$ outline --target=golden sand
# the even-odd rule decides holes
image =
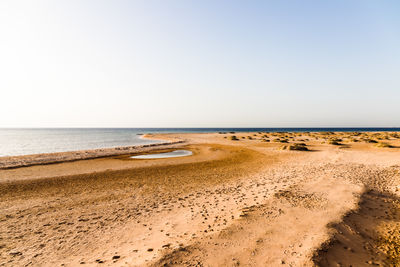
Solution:
[[[99,264],[117,266],[280,266],[284,264],[295,266],[331,266],[396,265],[399,261],[398,247],[400,159],[400,140],[397,133],[216,133],[212,134],[174,134],[152,135],[147,137],[182,142],[141,152],[152,153],[168,152],[178,148],[192,150],[193,156],[166,159],[136,160],[129,157],[139,151],[127,151],[100,158],[62,162],[36,162],[34,166],[0,170],[0,264],[7,266],[73,266],[83,264],[91,266]],[[290,149],[301,146],[308,149]]]

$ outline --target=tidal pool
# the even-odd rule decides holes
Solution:
[[[137,159],[152,159],[169,158],[178,157],[189,156],[193,154],[192,151],[186,150],[175,150],[175,151],[163,153],[153,154],[148,154],[133,156],[130,158]]]

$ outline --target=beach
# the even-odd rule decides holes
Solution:
[[[161,144],[0,158],[0,266],[159,266],[396,266],[400,263],[400,134],[392,132],[249,132],[237,133],[222,132],[218,133],[191,133],[147,134],[145,138],[163,140]],[[169,152],[182,149],[191,151],[193,156],[159,159],[131,159],[134,155]]]

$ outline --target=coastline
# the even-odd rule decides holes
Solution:
[[[171,149],[179,147],[185,144],[185,141],[181,140],[174,140],[176,141],[171,141],[152,144],[128,146],[108,148],[102,148],[90,150],[69,151],[63,152],[49,153],[15,156],[10,156],[0,157],[0,169],[8,169],[32,166],[37,165],[42,165],[66,162],[99,158],[106,157],[126,155],[148,152],[159,149]],[[144,136],[140,138],[148,138]]]

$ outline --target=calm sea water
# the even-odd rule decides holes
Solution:
[[[295,131],[307,131],[311,132],[328,131],[400,131],[400,128],[89,128],[83,129],[74,128],[62,129],[58,128],[56,129],[0,129],[0,156],[8,156],[34,154],[45,153],[70,151],[123,146],[139,145],[157,143],[157,141],[141,139],[139,134],[150,133],[165,133],[210,132],[246,132],[255,131],[272,132]]]

